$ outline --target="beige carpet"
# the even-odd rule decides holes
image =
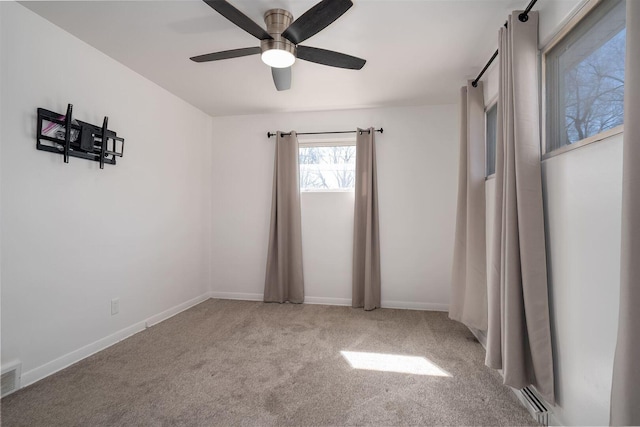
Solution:
[[[268,304],[253,302],[209,300],[199,305],[3,399],[1,405],[3,426],[181,426],[356,425],[534,425],[534,421],[508,389],[502,385],[498,374],[483,365],[484,350],[465,327],[448,319],[446,313],[383,309],[367,312],[353,308],[313,305]],[[353,368],[340,351],[351,351],[351,356],[373,362],[382,357],[382,369],[413,370],[425,375]],[[383,355],[418,356],[413,359]]]

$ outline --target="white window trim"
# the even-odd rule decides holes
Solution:
[[[545,45],[540,47],[543,57],[561,41],[571,31],[597,6],[605,0],[584,0],[582,4],[577,9],[575,13],[559,29]]]
[[[542,156],[543,161],[551,158],[583,147],[594,143],[608,140],[614,136],[624,133],[624,124],[616,127],[599,133],[583,139],[577,142],[553,150],[549,152],[544,152]]]
[[[604,141],[616,135],[624,133],[624,124],[591,136],[571,144],[547,152],[547,125],[546,121],[547,113],[546,90],[546,60],[547,54],[571,32],[590,12],[605,0],[585,0],[575,13],[558,31],[545,46],[542,47],[540,52],[541,60],[540,72],[541,78],[540,91],[539,95],[541,112],[540,116],[541,128],[540,132],[541,140],[541,161],[578,149],[596,142]]]
[[[492,97],[488,103],[486,103],[484,110],[485,114],[495,105],[497,104],[499,95],[497,94],[493,97]]]
[[[355,136],[345,137],[343,136],[339,138],[299,138],[298,141],[299,146],[304,147],[323,147],[346,146],[356,146],[356,141]]]
[[[485,128],[484,127],[485,145],[485,181],[495,177],[495,171],[493,174],[487,175],[486,174],[487,138],[486,140],[487,130],[487,114],[490,109],[497,105],[498,101],[498,94],[496,94],[485,106],[484,110],[485,118],[484,122]],[[496,154],[497,152],[497,133],[496,135]],[[497,125],[496,123],[496,132],[498,132]],[[496,163],[496,169],[497,167],[497,161]],[[497,121],[497,116],[496,119]]]

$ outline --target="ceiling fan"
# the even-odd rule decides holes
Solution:
[[[341,68],[359,70],[365,65],[366,60],[334,51],[298,45],[325,28],[345,13],[353,4],[351,0],[322,0],[294,21],[291,13],[283,9],[270,9],[263,15],[267,27],[266,31],[260,26],[225,0],[202,0],[209,6],[236,25],[261,41],[260,47],[251,47],[217,52],[191,57],[192,61],[199,63],[241,57],[260,53],[263,62],[271,67],[274,82],[278,91],[291,89],[291,67],[297,58],[324,65]]]

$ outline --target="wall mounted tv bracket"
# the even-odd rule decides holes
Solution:
[[[116,132],[108,130],[108,117],[104,118],[102,127],[97,126],[72,118],[73,105],[69,103],[66,115],[62,115],[42,108],[37,108],[37,149],[63,155],[65,164],[69,162],[69,157],[76,157],[99,162],[102,170],[105,163],[115,165],[117,157],[123,157],[124,139],[117,136]]]

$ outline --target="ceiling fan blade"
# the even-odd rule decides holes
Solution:
[[[341,68],[360,70],[365,65],[366,60],[352,56],[333,51],[305,46],[297,46],[297,58],[324,65]]]
[[[249,48],[244,48],[224,51],[212,53],[196,56],[190,58],[192,61],[200,63],[205,62],[234,58],[241,57],[261,53],[261,47],[251,47]]]
[[[273,38],[263,28],[241,12],[225,0],[202,0],[208,5],[230,21],[253,36],[261,40],[268,40]]]
[[[280,91],[289,90],[291,86],[291,67],[283,68],[277,68],[271,67],[273,80],[277,90]]]
[[[351,0],[323,0],[306,12],[291,24],[281,35],[297,45],[325,28],[345,13],[353,4]]]

